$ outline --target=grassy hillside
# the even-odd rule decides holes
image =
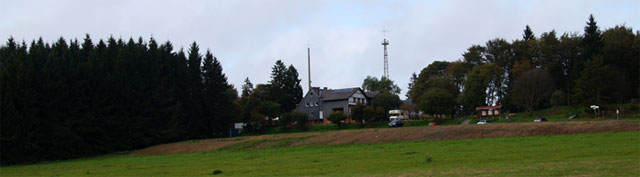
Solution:
[[[523,112],[516,112],[514,117],[510,120],[506,120],[506,113],[503,113],[502,117],[495,116],[486,118],[474,118],[471,114],[460,118],[464,119],[474,119],[471,123],[475,123],[479,120],[489,120],[495,123],[505,123],[528,122],[532,122],[536,116],[540,116],[545,118],[550,121],[557,122],[580,121],[612,120],[640,120],[640,104],[623,104],[619,105],[613,104],[611,105],[600,106],[604,111],[604,116],[600,114],[596,117],[592,109],[587,106],[560,106],[534,111],[529,115]],[[616,109],[620,110],[620,114],[616,115],[615,111]],[[576,116],[571,119],[568,118],[574,115]]]
[[[86,159],[30,165],[11,166],[0,168],[0,175],[5,176],[212,176],[212,171],[219,170],[223,173],[215,176],[294,176],[309,175],[332,176],[357,176],[361,175],[384,176],[428,176],[432,175],[443,176],[611,176],[640,176],[640,132],[608,133],[502,138],[493,138],[422,142],[408,142],[373,144],[291,147],[287,148],[279,147],[250,150],[245,150],[237,145],[210,152],[200,153],[143,156],[137,155],[115,155]]]
[[[531,115],[528,115],[523,112],[516,112],[514,117],[510,120],[506,120],[504,115],[500,118],[496,116],[487,118],[476,118],[472,115],[467,115],[450,119],[439,120],[439,125],[456,125],[462,123],[464,120],[471,119],[470,124],[474,124],[480,120],[489,120],[493,123],[508,123],[531,122],[539,115],[546,118],[550,121],[555,122],[584,121],[613,120],[640,120],[640,104],[613,104],[600,107],[606,110],[604,117],[600,115],[596,118],[594,115],[592,110],[587,106],[561,106],[538,110],[531,113]],[[321,125],[309,126],[304,132],[318,132],[322,132],[339,130],[336,124],[330,124],[326,125]],[[281,130],[278,126],[259,133],[247,133],[244,135],[255,135],[303,132],[299,130],[293,129],[286,131]],[[419,120],[415,120],[405,121],[405,127],[422,126],[428,126],[433,120],[428,118],[424,118]],[[364,124],[363,128],[388,128],[388,121],[383,122],[371,122]],[[342,129],[360,129],[357,124],[344,124]],[[616,108],[621,110],[619,116],[616,116],[615,112]],[[572,119],[568,119],[571,115],[576,115],[576,117]]]

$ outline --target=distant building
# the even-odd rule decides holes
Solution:
[[[326,118],[332,111],[341,111],[347,114],[348,118],[344,123],[356,123],[351,118],[351,110],[355,105],[360,104],[371,105],[371,100],[378,92],[365,92],[358,87],[353,88],[335,89],[331,89],[316,87],[312,87],[297,106],[296,110],[306,113],[309,118],[309,124],[315,125],[316,124],[326,124],[330,123]]]
[[[496,116],[500,116],[501,118],[501,108],[504,106],[500,105],[495,105],[497,106],[480,106],[476,108],[476,111],[478,111],[477,117],[486,118],[484,117]]]

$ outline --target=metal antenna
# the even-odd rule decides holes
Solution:
[[[307,40],[307,44],[308,60],[308,84],[309,90],[310,92],[312,88],[311,83],[312,82],[311,79],[310,58],[310,42],[311,41]]]
[[[386,34],[390,32],[391,31],[387,30],[386,26],[382,29],[384,30],[379,31],[383,33],[383,37],[387,38],[386,37]]]
[[[387,45],[389,45],[389,41],[386,38],[386,33],[390,32],[384,28],[382,31],[385,37],[382,42],[381,44],[384,46],[384,73],[383,77],[389,79],[388,64],[388,58]]]

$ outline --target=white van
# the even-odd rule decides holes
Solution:
[[[390,110],[389,113],[389,118],[391,121],[396,120],[405,120],[409,119],[409,116],[407,112],[406,111],[398,110]]]

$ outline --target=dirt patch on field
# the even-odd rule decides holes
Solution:
[[[423,127],[390,128],[376,129],[345,130],[326,132],[317,132],[254,136],[222,139],[214,139],[195,141],[191,141],[154,146],[133,152],[138,155],[167,154],[204,152],[249,142],[264,142],[263,144],[257,143],[253,143],[249,149],[253,149],[267,147],[271,147],[275,144],[281,144],[281,146],[326,145],[351,144],[363,144],[393,142],[410,141],[426,141],[449,140],[481,138],[501,137],[533,136],[567,134],[611,132],[640,131],[640,122],[636,121],[591,121],[589,122],[555,122],[533,123],[496,124],[484,125],[467,125]],[[286,140],[295,140],[292,142],[286,142]]]
[[[302,137],[312,136],[310,135],[314,133],[297,133],[293,134],[273,135],[250,136],[246,137],[226,138],[213,139],[201,140],[194,140],[175,143],[152,146],[141,150],[134,151],[132,154],[141,155],[169,154],[189,153],[204,152],[223,148],[229,146],[247,142],[262,141],[266,143],[262,144],[258,144],[254,148],[266,147],[274,143],[271,141],[263,141],[266,140],[274,140],[287,138],[292,139],[299,139]]]

